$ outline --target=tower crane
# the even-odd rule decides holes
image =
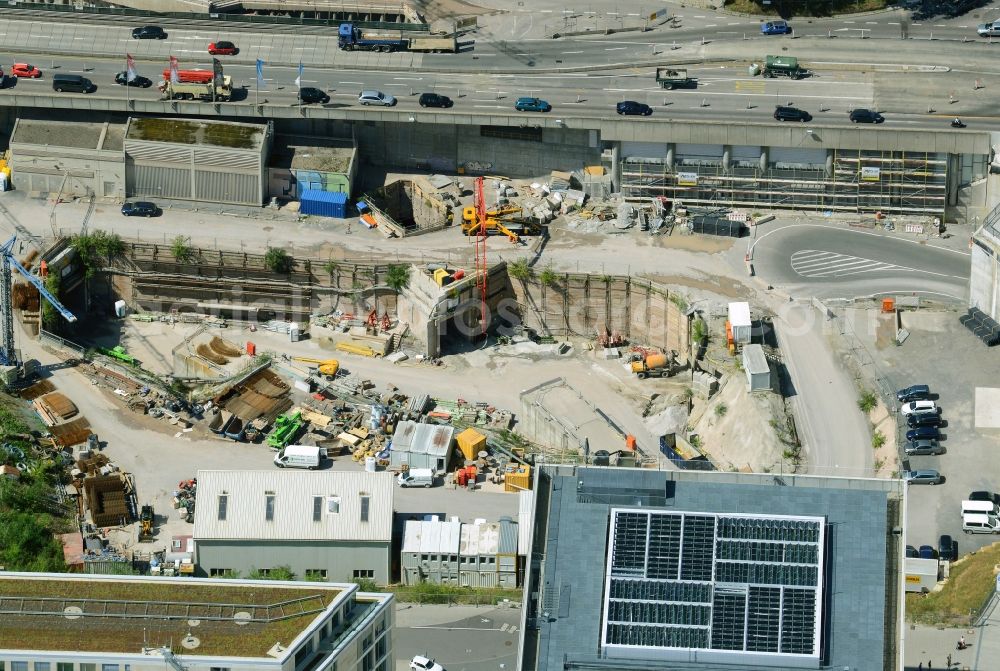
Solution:
[[[8,366],[15,366],[19,365],[14,339],[13,308],[12,301],[12,267],[16,269],[22,276],[38,290],[42,297],[46,300],[70,323],[77,321],[77,317],[58,301],[45,287],[43,282],[37,277],[33,275],[18,262],[13,253],[13,247],[16,241],[16,235],[0,247],[0,273],[0,307],[2,323],[2,349],[0,349],[0,364]]]

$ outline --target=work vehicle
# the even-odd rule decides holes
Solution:
[[[917,400],[926,399],[930,394],[928,385],[918,384],[897,391],[897,401],[903,403]]]
[[[941,483],[944,480],[938,471],[931,469],[924,470],[904,471],[902,475],[903,480],[910,484],[925,484],[936,485]]]
[[[126,71],[116,73],[114,80],[116,84],[144,88],[149,88],[152,84],[152,80],[143,76],[135,75],[130,82]]]
[[[969,493],[967,501],[987,501],[996,503],[1000,503],[1000,497],[999,497],[991,491],[980,490]]]
[[[517,99],[514,108],[518,111],[543,112],[547,112],[551,111],[552,107],[547,101],[538,98],[530,97],[522,97]]]
[[[133,39],[167,39],[167,34],[160,26],[150,26],[145,26],[133,29],[132,34]]]
[[[949,534],[944,534],[939,537],[938,550],[938,554],[940,559],[948,561],[956,561],[958,557],[958,544]]]
[[[208,44],[208,53],[211,55],[237,55],[240,51],[232,41],[219,41]]]
[[[908,428],[927,427],[937,427],[941,426],[942,422],[941,416],[935,413],[922,413],[920,414],[912,414],[907,417],[907,424]]]
[[[807,122],[812,120],[812,115],[806,111],[795,107],[787,106],[777,106],[773,115],[775,120],[782,121],[796,121]]]
[[[768,55],[765,59],[765,63],[761,73],[765,78],[788,77],[794,80],[802,79],[808,75],[808,71],[800,67],[797,58],[789,56],[776,56]]]
[[[301,412],[292,412],[294,413],[281,415],[275,419],[273,431],[267,436],[266,442],[268,446],[275,450],[279,450],[285,447],[291,443],[302,428],[304,424],[301,418]]]
[[[322,461],[323,455],[320,447],[316,446],[298,445],[290,445],[280,450],[274,457],[273,462],[278,468],[304,468],[310,470],[316,470],[320,465]]]
[[[153,525],[155,518],[154,509],[152,505],[145,504],[141,508],[139,520],[140,522],[140,528],[138,538],[138,542],[146,542],[154,540]]]
[[[341,23],[338,32],[338,45],[340,49],[349,51],[353,50],[390,52],[401,51],[416,51],[440,53],[457,51],[456,36],[432,35],[426,32],[407,32],[398,30],[364,29],[351,23]]]
[[[658,67],[656,73],[656,80],[663,89],[672,90],[676,88],[696,88],[697,84],[697,80],[689,77],[686,69],[678,69],[666,67]]]
[[[937,553],[934,547],[930,545],[921,545],[918,550],[919,558],[924,559],[937,559]]]
[[[631,362],[631,371],[640,379],[645,379],[651,377],[667,377],[671,375],[673,370],[673,359],[671,355],[665,354],[652,354],[644,357],[640,360]]]
[[[616,112],[620,115],[633,115],[650,116],[652,113],[652,109],[649,105],[635,101],[626,100],[616,104]]]
[[[850,121],[857,123],[874,123],[876,124],[884,122],[884,116],[876,111],[862,108],[863,109],[855,109],[850,112],[849,117]]]
[[[984,37],[995,37],[1000,36],[1000,20],[998,20],[993,22],[980,24],[977,27],[977,35]]]
[[[55,74],[52,78],[52,83],[53,89],[57,92],[68,92],[89,93],[95,91],[97,87],[87,78],[79,75],[69,74]]]
[[[212,81],[204,83],[184,82],[174,83],[168,80],[162,82],[157,86],[165,99],[182,100],[199,100],[209,102],[216,101],[225,102],[231,99],[233,90],[231,76],[223,76],[221,85],[216,87]]]
[[[211,70],[201,69],[181,69],[177,71],[178,81],[182,83],[208,83],[213,81],[215,73]],[[170,72],[170,68],[163,70],[163,80],[168,81],[171,79]]]
[[[453,101],[449,97],[434,93],[424,93],[419,97],[418,104],[423,107],[449,108],[453,106]]]
[[[944,449],[937,440],[917,440],[908,442],[904,448],[905,454],[909,456],[924,455],[939,455],[944,453]]]
[[[330,96],[320,89],[313,87],[304,87],[299,90],[299,99],[302,104],[320,103],[325,104],[330,101]]]
[[[907,441],[926,439],[940,440],[940,431],[938,427],[930,426],[924,426],[922,427],[912,428],[907,431],[905,435]]]
[[[358,97],[358,101],[361,105],[394,106],[398,103],[395,97],[377,90],[364,90],[359,93]]]
[[[158,216],[161,212],[160,208],[151,202],[145,201],[127,201],[122,205],[121,212],[124,216],[130,216],[153,217]]]
[[[792,34],[792,27],[785,20],[776,20],[774,21],[769,21],[761,24],[761,33],[765,35],[775,35]]]
[[[418,655],[413,657],[409,665],[410,671],[446,671],[443,667],[432,659]]]
[[[984,533],[1000,533],[1000,518],[994,515],[984,514],[966,514],[962,516],[962,527],[965,534]]]
[[[518,216],[522,211],[521,207],[511,206],[506,206],[491,210],[487,210],[485,226],[487,235],[506,235],[511,242],[518,242],[521,236],[527,235],[531,236],[543,234],[543,225],[532,219],[523,219]],[[461,228],[464,235],[474,235],[479,233],[481,226],[474,205],[463,208]]]
[[[932,412],[936,414],[939,410],[934,401],[928,400],[917,400],[903,404],[900,409],[901,414],[905,416],[915,414]]]
[[[405,487],[420,487],[429,488],[433,486],[435,481],[435,477],[433,469],[411,469],[401,472],[397,478],[398,486]]]
[[[14,63],[9,73],[10,76],[21,78],[40,78],[42,75],[42,71],[30,64],[24,63]]]
[[[985,501],[963,500],[961,503],[961,512],[963,515],[968,514],[987,514],[1000,515],[1000,505],[993,501]]]

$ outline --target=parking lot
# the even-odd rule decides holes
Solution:
[[[418,654],[434,659],[448,671],[494,671],[507,669],[513,671],[516,667],[521,611],[519,607],[485,607],[436,605],[418,606],[398,604],[396,614],[397,619],[394,640],[395,671],[408,671],[411,658]]]

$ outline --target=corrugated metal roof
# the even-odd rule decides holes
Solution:
[[[498,554],[500,532],[498,523],[486,523],[482,524],[462,525],[460,555],[483,555],[488,556]]]
[[[422,424],[406,420],[398,423],[392,439],[392,450],[446,457],[450,451],[454,432],[454,428],[446,425]]]
[[[499,525],[499,532],[498,553],[512,555],[517,553],[518,544],[518,523],[507,520],[500,520]]]
[[[769,366],[762,348],[758,343],[744,346],[742,354],[744,369],[751,374],[769,373]]]
[[[322,472],[277,470],[273,471],[197,471],[198,486],[194,528],[194,539],[273,540],[322,540],[391,541],[394,485],[392,473],[336,471]],[[275,495],[272,521],[265,520],[266,493]],[[362,495],[369,496],[368,522],[361,521]],[[316,496],[323,497],[320,521],[314,521],[314,500]],[[219,496],[226,493],[226,520],[219,520]]]
[[[531,535],[533,527],[534,497],[534,491],[520,491],[519,496],[518,525],[518,553],[522,555],[527,555],[531,542]]]
[[[728,319],[732,326],[751,326],[751,316],[749,302],[732,302],[728,304]]]
[[[459,521],[424,521],[410,520],[405,523],[402,552],[407,553],[434,554],[458,554],[459,550],[460,531],[462,526]]]

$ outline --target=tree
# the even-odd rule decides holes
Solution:
[[[700,317],[693,321],[692,326],[692,337],[695,343],[700,344],[707,337],[708,331],[706,322]]]
[[[172,254],[177,261],[182,263],[189,261],[193,258],[194,254],[193,248],[189,245],[189,238],[179,235],[174,238],[171,248]]]
[[[866,414],[871,412],[876,406],[878,402],[878,398],[874,392],[870,390],[863,390],[857,402],[859,409]]]
[[[526,258],[522,257],[511,263],[507,266],[510,277],[522,281],[530,279],[533,275],[533,271]]]
[[[410,280],[410,275],[411,267],[407,265],[391,265],[388,270],[386,277],[386,284],[397,293],[407,286]]]
[[[265,264],[272,272],[289,274],[294,264],[294,259],[282,248],[268,247],[264,258]]]
[[[253,568],[248,575],[248,579],[259,580],[292,581],[296,579],[296,575],[288,565],[282,565],[270,569],[266,574],[262,570]]]
[[[43,326],[52,331],[58,324],[59,316],[58,312],[52,303],[43,297],[41,300],[41,315]],[[50,294],[58,300],[60,288],[60,277],[58,272],[48,273],[43,284]]]
[[[557,277],[556,272],[549,267],[546,267],[541,273],[539,277],[540,282],[545,286],[549,286],[555,284]]]
[[[109,263],[116,257],[122,255],[125,250],[125,245],[119,235],[101,230],[96,230],[91,233],[73,236],[70,241],[70,245],[78,254],[85,269],[85,277],[91,278],[103,261]]]

